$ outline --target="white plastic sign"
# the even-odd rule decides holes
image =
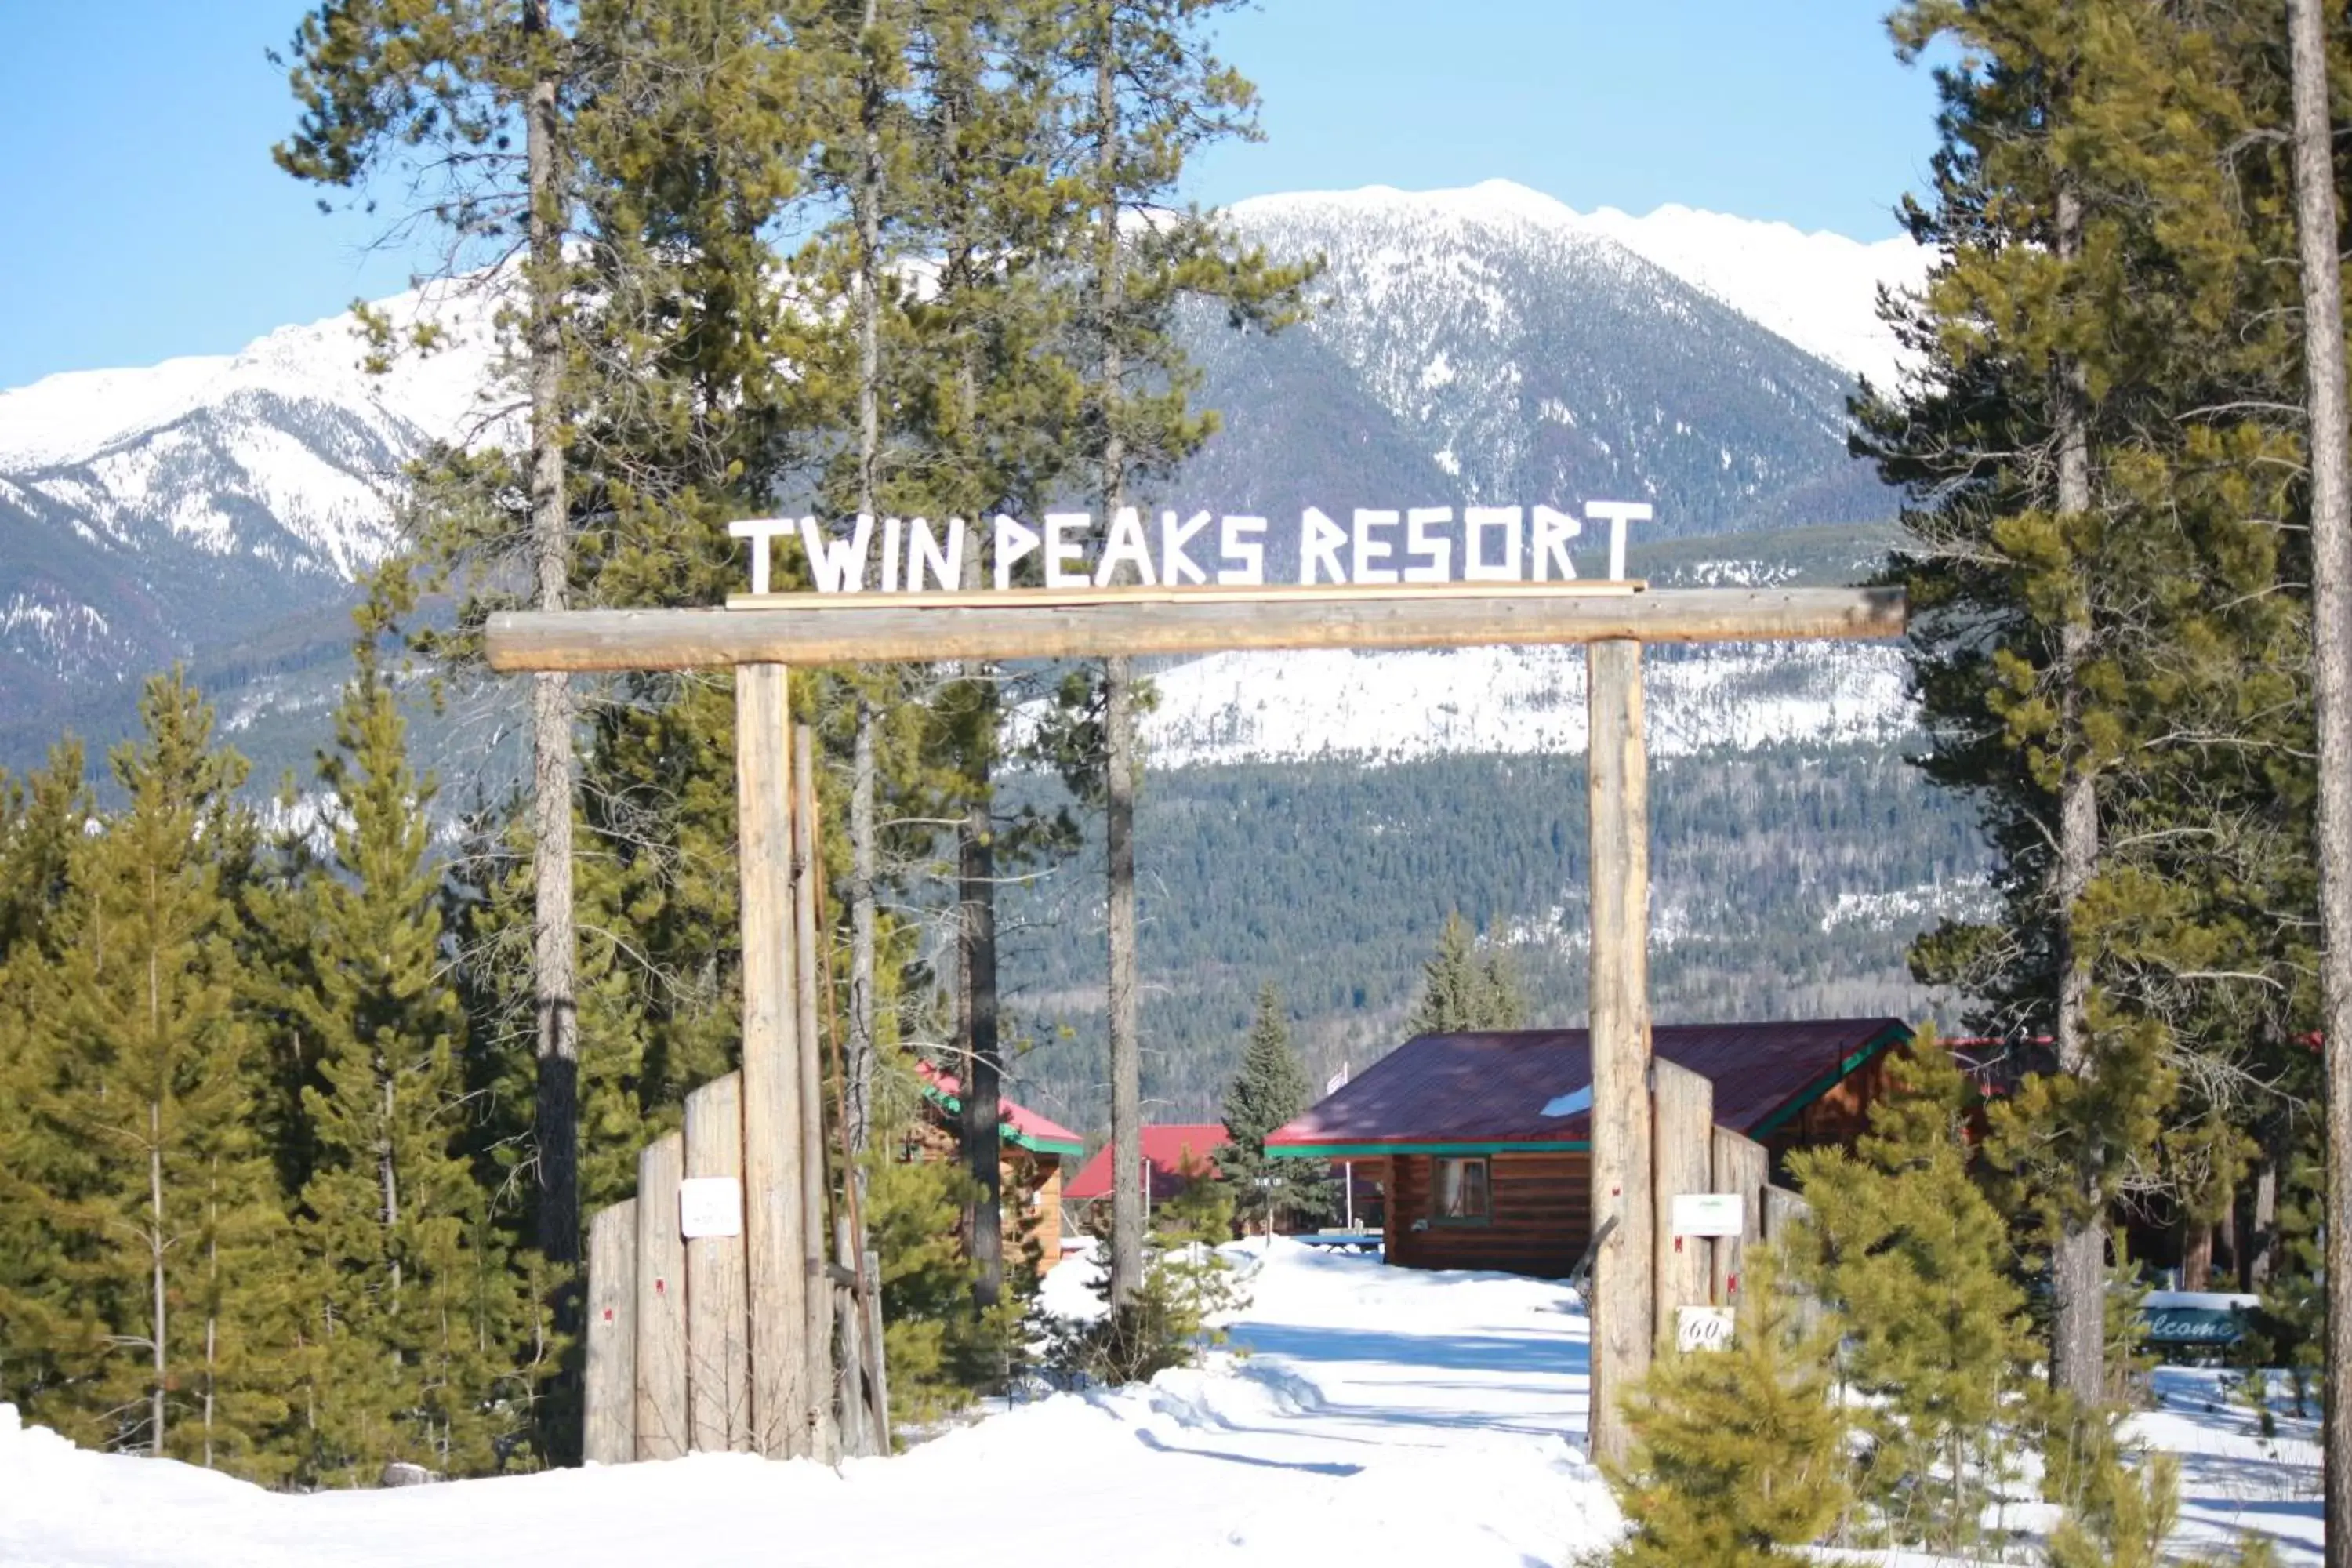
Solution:
[[[1728,1350],[1733,1342],[1736,1314],[1733,1308],[1708,1306],[1682,1306],[1677,1310],[1676,1335],[1677,1349],[1684,1352]]]
[[[682,1179],[679,1188],[681,1233],[688,1239],[740,1236],[742,1232],[742,1201],[740,1179],[733,1177],[700,1177]]]
[[[1672,1201],[1672,1234],[1678,1237],[1738,1237],[1745,1232],[1745,1204],[1741,1194],[1676,1194]]]

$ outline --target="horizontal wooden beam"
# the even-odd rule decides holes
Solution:
[[[1019,589],[992,596],[989,604],[924,606],[880,595],[829,596],[822,612],[793,608],[602,610],[494,613],[484,630],[488,662],[501,671],[673,669],[761,663],[825,665],[891,661],[1192,654],[1240,649],[1438,647],[1490,645],[1564,645],[1619,638],[1657,643],[1894,637],[1905,630],[1905,595],[1893,588],[1741,588],[1563,595],[1555,584],[1495,584],[1480,595],[1398,595],[1337,587],[1244,604],[1192,600],[1167,594],[1081,604],[1024,603]]]

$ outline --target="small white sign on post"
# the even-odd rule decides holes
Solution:
[[[1677,1237],[1739,1237],[1745,1232],[1745,1202],[1740,1193],[1676,1194],[1672,1201],[1672,1234]]]
[[[686,1239],[740,1236],[743,1225],[741,1184],[737,1177],[698,1177],[683,1179],[679,1184],[681,1233]]]
[[[1736,1313],[1733,1308],[1710,1306],[1682,1306],[1677,1310],[1676,1333],[1677,1349],[1683,1352],[1727,1350],[1733,1342]]]

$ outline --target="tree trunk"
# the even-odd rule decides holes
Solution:
[[[872,1091],[878,1025],[876,992],[877,846],[875,717],[872,702],[861,693],[857,698],[853,753],[849,828],[852,850],[850,999],[847,1135],[853,1162],[864,1156],[870,1140]]]
[[[2105,1307],[2105,1235],[2097,1171],[2104,1151],[2088,1146],[2077,1152],[2076,1179],[2082,1185],[2062,1216],[2053,1247],[2053,1321],[2051,1373],[2053,1384],[2090,1406],[2099,1402],[2104,1393]],[[2088,1016],[2091,985],[2089,962],[2077,944],[2076,910],[2095,869],[2101,846],[2096,775],[2079,760],[2069,768],[2060,787],[2057,857],[2053,868],[2057,957],[2056,1044],[2059,1071],[2081,1079],[2095,1075]],[[2054,402],[2057,445],[2057,510],[2063,518],[2079,517],[2090,509],[2086,385],[2080,364],[2062,360]],[[2093,634],[2085,607],[2061,628],[2058,670],[2063,742],[2071,746],[2078,736],[2076,684]],[[2062,184],[2057,199],[2057,253],[2062,262],[2074,260],[2081,247],[2081,201],[2069,185]]]
[[[539,1181],[538,1247],[550,1263],[568,1271],[579,1258],[576,942],[573,908],[572,791],[573,703],[567,676],[544,670],[533,676],[534,981],[537,1027],[535,1123]],[[556,176],[557,95],[554,77],[542,73],[530,87],[526,113],[529,252],[530,531],[538,610],[564,609],[571,571],[562,425],[562,332],[558,315],[562,216]],[[525,0],[524,30],[537,43],[551,33],[549,0]]]
[[[2340,254],[2325,15],[2316,0],[2288,0],[2293,85],[2293,138],[2310,457],[2315,696],[2319,787],[2317,829],[2326,1135],[2326,1213],[2338,1220],[2325,1226],[2326,1324],[2323,1403],[2324,1472],[2323,1515],[2340,1526],[2326,1532],[2324,1558],[2329,1568],[2352,1568],[2352,1226],[2340,1222],[2352,1212],[2352,434],[2348,434]]]
[[[2256,1173],[2252,1198],[2247,1237],[2241,1267],[2242,1289],[2252,1293],[2266,1290],[2275,1266],[2278,1163],[2275,1157],[2266,1152]]]
[[[852,842],[850,1023],[846,1069],[846,1141],[854,1178],[863,1192],[866,1179],[860,1162],[870,1142],[872,1086],[877,1035],[876,990],[877,883],[875,713],[872,702],[861,693],[856,708],[850,829]],[[880,439],[879,382],[880,374],[879,293],[883,281],[880,217],[884,171],[881,130],[886,105],[884,85],[864,37],[860,39],[860,92],[861,165],[851,200],[857,236],[857,324],[859,365],[857,389],[857,507],[867,516],[878,511]],[[868,35],[878,24],[878,0],[865,0],[861,28]]]
[[[960,836],[959,875],[960,936],[964,1044],[961,1131],[963,1159],[977,1189],[971,1217],[970,1253],[978,1271],[974,1286],[975,1303],[985,1310],[1001,1299],[1003,1272],[1001,1158],[1001,1050],[999,1032],[992,807],[982,788],[971,804]]]
[[[1136,768],[1131,660],[1118,655],[1104,663],[1108,968],[1107,1004],[1109,1054],[1113,1197],[1110,1300],[1120,1305],[1142,1284],[1142,1236],[1145,1219],[1141,1171],[1133,815]],[[1096,56],[1097,176],[1098,182],[1097,283],[1101,354],[1100,416],[1104,423],[1101,484],[1106,526],[1125,502],[1126,458],[1119,414],[1125,368],[1116,325],[1124,306],[1123,267],[1119,243],[1118,123],[1115,8],[1106,0],[1099,12]]]
[[[150,1221],[148,1236],[151,1256],[152,1310],[152,1366],[150,1454],[156,1458],[163,1457],[166,1433],[166,1389],[168,1379],[166,1343],[167,1322],[166,1239],[163,1196],[162,1104],[159,1100],[150,1101],[149,1176],[150,1180]]]

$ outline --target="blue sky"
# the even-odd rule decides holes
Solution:
[[[1266,142],[1217,150],[1199,165],[1194,195],[1213,203],[1276,191],[1382,184],[1419,189],[1510,177],[1582,208],[1608,205],[1640,213],[1668,201],[1874,238],[1892,233],[1891,205],[1920,182],[1933,139],[1931,83],[1893,60],[1881,23],[1885,0],[1268,0],[1223,24],[1223,52],[1261,86]],[[378,220],[316,211],[316,194],[278,173],[267,153],[293,120],[282,74],[265,59],[302,15],[299,0],[122,0],[103,6],[12,0],[0,12],[0,387],[64,370],[145,363],[177,354],[228,352],[277,325],[315,319],[405,286],[411,258],[373,248]]]

